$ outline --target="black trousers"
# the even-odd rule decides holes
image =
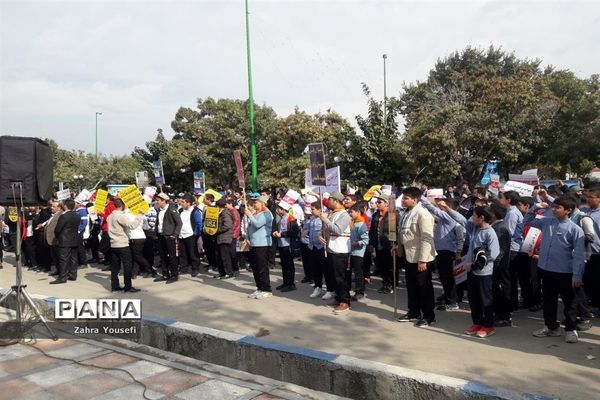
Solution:
[[[511,297],[511,278],[509,268],[508,266],[502,266],[498,265],[494,267],[492,279],[492,285],[493,307],[496,319],[501,320],[511,320],[511,312],[513,308]]]
[[[110,239],[109,235],[107,231],[102,231],[99,247],[101,253],[102,252],[104,256],[104,261],[110,263],[111,259],[110,260],[111,254]]]
[[[204,250],[207,261],[210,267],[217,267],[217,261],[216,250],[217,252],[216,235],[207,235],[206,233],[202,233],[203,245]]]
[[[418,272],[418,263],[411,263],[405,262],[405,275],[408,299],[408,312],[411,316],[418,317],[422,316],[425,320],[430,321],[435,320],[434,305],[435,301],[432,280],[431,265],[427,263],[427,269],[422,272]]]
[[[286,246],[282,247],[278,247],[280,259],[281,267],[282,267],[283,285],[290,286],[295,284],[295,267],[293,259],[292,251],[290,246]]]
[[[311,252],[307,244],[303,243],[301,245],[301,254],[304,276],[304,278],[312,281],[313,279],[312,275],[310,259],[311,255]]]
[[[518,288],[520,285],[521,291],[521,295],[524,306],[529,306],[533,305],[533,290],[531,282],[530,259],[527,253],[517,252],[511,251],[510,256],[511,257],[510,264],[511,286],[511,303],[514,311],[519,308],[518,294]]]
[[[369,249],[369,247],[368,246],[363,258],[363,277],[366,278],[370,278],[371,276],[371,267],[373,263],[372,257],[372,253]]]
[[[229,275],[233,275],[233,261],[231,247],[231,243],[221,243],[217,245],[217,265],[220,276]]]
[[[341,303],[345,303],[350,304],[350,297],[349,288],[346,281],[346,272],[348,268],[349,258],[349,253],[334,253],[328,252],[327,256],[329,267],[333,272],[335,283],[336,300]]]
[[[333,289],[334,285],[326,274],[327,266],[327,259],[325,256],[325,250],[323,249],[314,248],[310,250],[312,278],[314,282],[315,287],[322,288],[323,284],[323,278],[325,277],[326,284],[329,291],[329,288]]]
[[[468,276],[468,296],[472,320],[474,324],[489,328],[493,326],[493,295],[492,290],[493,276],[478,276],[469,271]]]
[[[274,268],[275,266],[275,262],[277,247],[277,241],[273,239],[272,244],[269,248],[268,258],[268,262],[269,268]]]
[[[79,243],[77,253],[78,251],[78,265],[83,265],[87,264],[87,254],[86,243],[84,239],[83,238],[83,233],[79,233]]]
[[[155,251],[157,248],[156,241],[157,243],[157,237],[155,231],[151,230],[143,230],[146,235],[146,239],[144,243],[143,253],[145,258],[152,267],[155,265]]]
[[[264,246],[262,247],[251,247],[250,252],[250,260],[253,274],[256,285],[258,290],[265,292],[271,292],[270,277],[269,273],[268,258],[269,247]]]
[[[98,234],[96,233],[91,233],[90,236],[87,241],[92,254],[92,258],[96,260],[100,259],[99,258],[99,243]]]
[[[388,287],[393,287],[392,255],[391,254],[390,249],[385,249],[379,250],[379,248],[376,252],[375,262],[376,270],[381,274],[382,280],[382,285]]]
[[[143,252],[145,245],[146,239],[131,239],[130,242],[130,247],[132,255],[133,262],[138,265],[137,270],[134,266],[131,274],[145,273],[155,275],[156,273],[152,266],[144,256]]]
[[[560,273],[543,270],[542,276],[543,294],[543,313],[545,324],[548,328],[554,330],[560,326],[557,317],[558,297],[560,296],[563,302],[564,314],[566,319],[565,328],[566,332],[575,330],[576,325],[577,309],[573,306],[574,296],[574,291],[572,285],[572,274],[568,273]]]
[[[58,279],[62,280],[66,280],[67,278],[76,279],[77,277],[77,247],[58,247],[58,262],[57,266],[58,274]]]
[[[346,283],[349,289],[352,287],[352,275],[354,272],[354,286],[356,294],[364,294],[365,284],[363,272],[363,268],[364,262],[363,257],[352,255],[350,257],[350,269],[347,270],[346,279]]]
[[[24,240],[22,242],[22,249],[24,257],[24,261],[23,265],[30,267],[36,267],[38,264],[36,254],[34,238],[33,236],[29,236]]]
[[[123,268],[124,282],[124,289],[127,290],[132,287],[132,259],[130,247],[124,247],[122,248],[111,248],[111,289],[114,290],[120,286],[118,276],[122,263]]]
[[[453,272],[454,270],[454,265],[455,253],[447,250],[439,250],[436,258],[436,262],[440,281],[443,287],[444,295],[446,304],[455,304],[457,301],[456,286]]]
[[[197,241],[198,237],[196,235],[192,235],[186,238],[180,239],[182,252],[183,252],[189,264],[192,268],[192,271],[198,272],[200,267],[200,261],[197,246]]]
[[[176,250],[176,246],[177,244],[176,239],[173,239],[170,237],[159,234],[158,237],[158,245],[162,268],[163,276],[167,278],[174,277],[178,277],[178,270]]]

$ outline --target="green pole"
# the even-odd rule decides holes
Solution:
[[[255,193],[258,189],[258,184],[257,177],[258,173],[257,168],[257,155],[255,137],[255,132],[254,121],[255,117],[254,112],[254,106],[252,82],[251,63],[250,40],[249,21],[248,0],[245,0],[246,20],[246,33],[247,55],[248,82],[249,100],[250,140],[250,147],[252,175],[252,189]]]
[[[384,130],[387,124],[387,115],[386,110],[387,100],[386,69],[386,64],[387,54],[383,54],[384,74],[384,89],[383,110],[383,120]]]

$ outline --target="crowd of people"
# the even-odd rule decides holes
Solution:
[[[448,187],[443,196],[427,197],[427,192],[417,187],[407,187],[395,192],[378,191],[370,198],[351,193],[334,192],[323,196],[307,190],[290,202],[285,193],[254,193],[245,197],[241,193],[229,191],[216,200],[214,194],[205,194],[199,199],[188,192],[175,197],[159,192],[147,213],[131,214],[121,198],[110,197],[102,214],[94,214],[92,205],[70,199],[24,210],[22,244],[24,266],[56,277],[50,284],[63,284],[77,279],[77,271],[91,262],[104,264],[111,273],[110,286],[112,291],[138,292],[131,282],[139,276],[168,284],[177,282],[180,274],[199,275],[204,264],[205,272],[216,271],[213,278],[223,280],[235,278],[244,269],[252,272],[257,289],[247,297],[263,300],[272,296],[270,270],[274,267],[278,253],[283,282],[274,289],[282,293],[297,290],[294,258],[301,258],[303,276],[299,281],[313,286],[310,298],[330,300],[335,315],[350,312],[352,302],[361,301],[373,275],[381,276],[380,294],[392,294],[397,290],[402,270],[406,287],[408,311],[397,320],[427,327],[436,322],[436,312],[456,311],[467,295],[473,324],[465,329],[466,334],[486,337],[496,333],[496,328],[512,326],[512,315],[516,310],[543,311],[544,327],[532,333],[537,337],[562,336],[557,309],[559,296],[563,304],[565,340],[570,344],[578,341],[578,332],[590,328],[592,318],[600,306],[600,183],[591,183],[584,189],[557,186],[553,192],[537,185],[528,197],[513,191],[489,192],[486,188]],[[15,244],[15,223],[5,210],[1,210],[10,243]],[[433,277],[436,270],[444,292],[438,297],[434,296]],[[119,280],[120,271],[124,281],[122,287]]]

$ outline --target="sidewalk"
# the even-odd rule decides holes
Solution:
[[[298,284],[298,290],[263,300],[248,299],[247,295],[255,290],[251,273],[244,273],[237,279],[222,281],[214,279],[207,273],[194,278],[184,274],[175,284],[154,283],[151,279],[136,278],[133,285],[143,290],[134,294],[112,294],[109,290],[109,273],[92,267],[80,270],[78,280],[62,285],[49,285],[50,278],[45,274],[25,271],[24,278],[30,293],[65,298],[141,298],[144,314],[256,337],[275,342],[315,349],[478,382],[507,389],[567,399],[598,398],[597,383],[600,378],[600,319],[593,320],[596,326],[580,335],[580,343],[567,345],[562,338],[533,338],[530,333],[544,324],[540,313],[520,312],[514,316],[515,327],[499,328],[494,336],[484,339],[469,337],[462,333],[470,323],[470,314],[467,309],[451,312],[437,312],[437,324],[426,329],[393,321],[393,295],[377,294],[378,282],[369,286],[366,299],[352,305],[352,310],[344,315],[334,315],[324,300],[308,298],[312,288],[306,284]],[[7,287],[14,281],[14,269],[6,264],[0,272],[0,287]],[[406,290],[398,290],[399,314],[406,309]],[[280,269],[270,271],[273,288],[281,283]],[[296,278],[302,277],[298,265]]]
[[[269,400],[282,399],[293,400],[326,399],[333,400],[342,398],[214,365],[201,362],[177,355],[154,350],[152,356],[105,343],[88,340],[62,339],[55,342],[49,339],[41,339],[29,345],[18,344],[0,348],[0,400],[22,400],[33,399],[56,400],[130,400],[135,399],[194,400],[198,399],[215,400],[229,399],[248,400]],[[64,361],[44,355],[39,349]],[[128,372],[140,382],[134,382]]]

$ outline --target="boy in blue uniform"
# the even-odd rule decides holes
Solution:
[[[553,216],[539,219],[535,218],[536,205],[525,216],[524,223],[542,230],[542,241],[538,266],[543,271],[542,280],[543,311],[545,327],[532,333],[537,337],[552,337],[561,336],[560,325],[557,319],[557,313],[558,295],[562,300],[566,319],[565,324],[565,342],[570,343],[576,343],[578,339],[576,328],[577,309],[573,307],[574,293],[574,288],[581,287],[584,268],[584,234],[582,229],[568,218],[577,206],[575,200],[567,196],[561,196],[554,201],[553,208]]]

